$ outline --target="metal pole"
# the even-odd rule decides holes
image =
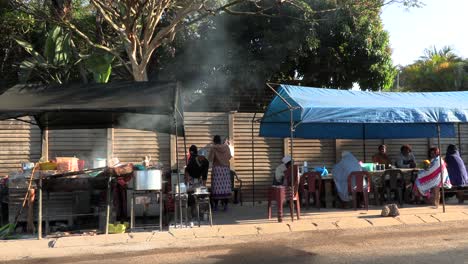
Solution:
[[[293,114],[293,110],[294,109],[290,108],[290,146],[291,164],[290,168],[291,182],[291,191],[293,196],[288,198],[290,198],[290,205],[292,205],[292,211],[291,209],[292,215],[292,221],[294,221],[294,212],[295,210],[293,204],[294,206],[294,200],[293,202],[294,194],[294,182],[295,178],[294,171],[294,163],[293,148],[294,140],[293,142],[294,134],[294,129]],[[301,201],[297,201],[298,203]]]
[[[135,227],[135,218],[134,205],[135,201],[134,190],[132,187],[130,198],[131,198],[130,209],[130,230],[133,231]]]
[[[366,161],[366,143],[365,128],[365,124],[362,125],[363,131],[363,157],[365,163]]]
[[[163,226],[163,219],[162,221],[163,213],[163,192],[162,189],[159,193],[160,203],[160,217],[159,221],[160,227],[160,232],[162,232]]]
[[[254,113],[251,126],[251,136],[252,154],[252,201],[254,207],[255,205],[255,153],[254,134],[254,120],[256,116],[256,113]]]
[[[442,200],[443,210],[444,214],[445,212],[445,198],[444,193],[445,195],[444,188],[444,171],[442,165],[442,157],[440,151],[441,153],[441,146],[440,133],[441,135],[440,128],[440,124],[437,124],[438,139],[439,157],[439,164],[441,171],[440,173],[441,177]],[[438,201],[437,202],[438,204]]]
[[[180,170],[179,165],[178,146],[178,125],[177,118],[175,115],[174,120],[175,124],[176,144],[176,162],[177,170],[176,168],[177,176],[177,186],[176,191],[177,189],[176,197],[178,197],[179,201],[180,222],[181,228],[183,224],[182,205],[180,190],[180,178],[179,174]],[[176,227],[177,223],[175,220],[175,225]],[[178,200],[176,199],[175,199],[176,201]]]
[[[41,240],[42,238],[42,176],[39,174],[38,188],[39,192],[39,196],[38,201],[39,199],[38,210],[38,239]]]
[[[185,133],[183,137],[184,148],[184,152],[185,164],[188,165],[187,154],[187,149],[186,138]]]
[[[110,212],[111,212],[110,208],[111,200],[111,178],[109,175],[107,186],[107,198],[106,215],[105,232],[106,236],[108,234],[109,230]]]
[[[460,123],[457,124],[458,130],[458,148],[460,156],[462,155],[462,151],[461,136],[461,130]]]
[[[37,188],[38,190],[38,217],[37,222],[38,220],[38,239],[41,240],[42,238],[42,201],[42,178],[40,174],[39,175],[39,179]],[[45,137],[48,136],[48,133],[44,133],[44,129],[42,127],[41,130],[41,156],[44,156],[45,149],[45,145],[46,141],[45,142]],[[46,161],[48,161],[48,157],[43,157],[47,159]],[[31,176],[34,177],[34,175]]]

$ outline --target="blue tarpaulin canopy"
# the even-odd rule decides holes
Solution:
[[[455,137],[454,123],[468,122],[468,92],[399,93],[395,92],[373,92],[316,88],[286,85],[280,85],[277,96],[272,100],[261,121],[260,136],[285,138],[290,136],[290,124],[291,116],[288,104],[294,108],[292,117],[294,128],[294,137],[301,138],[328,139],[338,138],[345,139],[419,138],[437,137],[437,123],[441,127],[441,137]]]

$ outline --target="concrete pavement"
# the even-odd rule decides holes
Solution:
[[[73,236],[57,238],[47,238],[39,241],[34,239],[20,240],[0,241],[2,251],[0,261],[52,257],[75,256],[83,254],[100,254],[118,252],[124,250],[135,251],[153,249],[187,247],[187,245],[203,243],[205,244],[234,243],[241,241],[243,236],[261,236],[277,234],[286,234],[295,232],[331,230],[353,230],[357,229],[431,224],[443,222],[458,221],[468,221],[468,205],[448,205],[446,214],[442,212],[442,208],[434,209],[433,207],[423,206],[400,208],[400,217],[380,217],[380,208],[371,207],[369,211],[359,210],[317,209],[303,210],[301,220],[292,222],[290,216],[286,215],[282,223],[277,223],[276,218],[266,219],[266,205],[234,206],[229,212],[218,212],[214,215],[215,225],[211,227],[204,225],[200,227],[176,229],[170,228],[168,232],[140,232],[120,234],[89,236]]]

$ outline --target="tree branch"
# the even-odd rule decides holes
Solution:
[[[132,73],[132,70],[130,69],[125,61],[118,52],[106,46],[98,44],[92,41],[86,34],[79,30],[76,26],[69,22],[63,22],[62,24],[73,31],[90,45],[95,48],[103,50],[110,53],[116,57],[124,66],[129,73]]]

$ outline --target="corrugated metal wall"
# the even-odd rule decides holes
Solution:
[[[243,193],[244,201],[252,201],[254,182],[255,184],[255,200],[266,200],[267,190],[268,186],[271,186],[274,169],[279,165],[284,154],[283,149],[284,144],[282,139],[271,139],[259,137],[259,123],[254,121],[254,153],[252,146],[252,119],[254,115],[250,113],[236,113],[234,116],[233,128],[235,152],[235,169],[244,184],[243,189]],[[252,159],[256,160],[254,174],[252,174]],[[257,114],[257,118],[262,116],[262,114]]]
[[[180,164],[179,165],[180,169],[183,170],[185,163],[185,156],[188,150],[191,145],[196,145],[199,149],[204,148],[209,152],[209,144],[211,144],[214,136],[216,135],[220,135],[222,139],[229,136],[229,113],[209,113],[205,112],[195,113],[186,112],[184,115],[185,121],[186,145],[186,149],[185,151],[183,137],[178,137],[178,150],[177,152]],[[211,174],[211,170],[208,175],[208,183],[210,182]]]
[[[325,166],[329,168],[335,164],[335,140],[323,139],[324,140],[301,139],[294,139],[294,150],[293,148],[294,159],[297,161],[307,161],[309,167]],[[287,143],[287,149],[285,149],[285,153],[289,155],[290,151],[290,141],[288,138]]]
[[[170,136],[169,134],[129,129],[113,129],[113,156],[117,157],[122,162],[141,162],[144,156],[150,155],[152,160],[156,160],[162,162],[165,167],[170,167]]]
[[[107,158],[107,129],[77,129],[75,130],[49,130],[49,159],[52,159],[56,157],[66,157],[75,156],[86,161],[87,165],[85,166],[92,166],[92,160],[95,158]]]
[[[37,161],[40,157],[41,153],[40,144],[41,139],[39,127],[24,122],[13,120],[6,120],[4,121],[0,121],[0,142],[1,146],[0,151],[0,175],[7,175],[9,172],[17,170],[21,168],[21,162],[26,161]],[[22,118],[29,121],[32,119],[26,118]]]
[[[283,156],[289,153],[289,140],[258,138],[259,123],[254,123],[254,135],[255,154],[252,156],[252,121],[253,113],[190,113],[185,113],[185,121],[187,148],[194,143],[199,147],[205,147],[210,144],[214,135],[219,134],[222,138],[230,136],[235,148],[235,156],[232,163],[233,167],[244,182],[244,201],[252,200],[252,192],[255,182],[255,200],[262,200],[266,199],[266,189],[271,184],[273,172]],[[118,157],[122,162],[140,162],[142,156],[149,155],[167,165],[175,165],[175,140],[171,140],[171,136],[166,134],[127,129],[113,129],[109,139],[107,129],[98,129],[94,130],[55,130],[49,131],[49,157],[62,156],[76,156],[82,158],[106,157],[110,155]],[[360,160],[370,162],[379,145],[383,143],[387,145],[389,155],[394,162],[398,158],[400,149],[403,144],[410,144],[418,162],[426,159],[429,147],[437,144],[437,139],[424,139],[400,139],[366,140],[364,145],[363,140],[315,140],[295,139],[295,159],[299,162],[307,160],[310,166],[320,166],[324,165],[331,169],[340,158],[341,152],[345,150],[350,151]],[[0,121],[0,140],[2,144],[0,151],[0,173],[4,174],[20,168],[20,163],[27,160],[36,161],[40,158],[40,131],[36,126],[17,121]],[[462,157],[468,161],[468,124],[461,124],[460,128]],[[185,164],[183,139],[179,137],[179,149],[177,153],[181,161],[181,169]],[[458,138],[442,139],[442,153],[444,155],[448,144],[454,144],[459,145]],[[252,176],[252,159],[255,159],[255,174]],[[262,114],[257,114],[258,119]]]

